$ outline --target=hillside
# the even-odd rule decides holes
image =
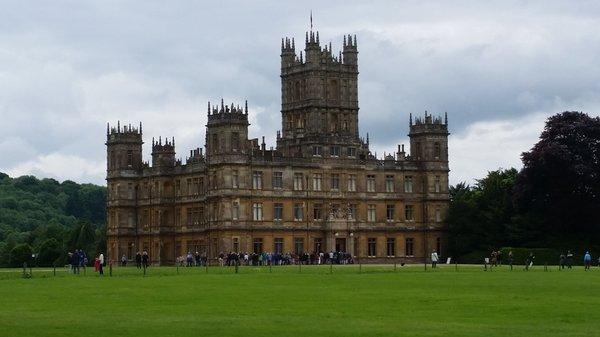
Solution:
[[[68,180],[61,183],[53,179],[41,179],[31,176],[12,178],[0,172],[0,266],[21,265],[23,259],[32,254],[40,254],[33,263],[42,265],[62,264],[67,252],[76,248],[83,248],[90,256],[96,253],[99,248],[105,249],[104,231],[106,218],[105,214],[106,188],[91,184],[79,184]]]

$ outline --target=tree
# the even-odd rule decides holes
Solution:
[[[600,234],[600,216],[598,212],[600,208],[600,117],[593,118],[581,112],[563,112],[549,118],[538,142],[531,150],[522,154],[523,167],[517,180],[514,200],[520,212],[540,219],[537,230],[547,233],[575,233]]]
[[[33,260],[32,255],[32,251],[31,247],[27,244],[19,244],[14,247],[10,252],[9,259],[9,263],[11,267],[19,267],[23,266],[23,263],[31,264]]]
[[[63,253],[63,249],[61,245],[56,239],[52,238],[43,242],[40,246],[37,261],[38,265],[43,266],[53,266]]]

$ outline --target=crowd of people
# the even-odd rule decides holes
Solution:
[[[484,266],[487,271],[488,263],[491,267],[495,267],[502,264],[503,260],[503,255],[502,251],[492,251],[489,258],[484,258]],[[561,253],[559,257],[559,269],[572,269],[574,262],[574,255],[570,250],[565,253]],[[525,259],[525,270],[528,270],[533,267],[536,256],[531,251]],[[586,251],[583,257],[584,268],[586,271],[589,270],[592,264],[592,257],[589,251]],[[511,270],[513,269],[514,258],[512,250],[508,252],[507,260],[506,261]],[[600,266],[600,256],[598,259],[598,266]]]
[[[327,253],[322,252],[316,253],[311,253],[305,252],[300,254],[290,253],[278,253],[264,252],[260,253],[236,252],[222,252],[218,254],[217,261],[220,266],[233,266],[237,265],[252,266],[268,266],[301,264],[308,265],[333,264],[353,264],[354,262],[352,255],[346,252],[331,252]],[[185,266],[189,267],[198,266],[206,266],[208,259],[206,254],[188,252],[185,256],[179,256],[176,261],[179,266]]]
[[[68,252],[67,257],[70,271],[74,274],[80,274],[80,270],[85,269],[89,261],[87,255],[82,249],[77,249],[72,252]],[[103,275],[103,268],[105,264],[104,254],[101,252],[94,258],[94,266],[95,272],[99,272],[99,275]]]

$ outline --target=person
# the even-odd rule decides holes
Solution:
[[[138,251],[136,254],[135,261],[136,259],[136,267],[139,269],[143,268],[142,267],[142,256],[140,252]]]
[[[104,256],[102,252],[100,252],[99,257],[99,275],[103,275]]]
[[[513,254],[512,249],[510,252],[509,250],[508,257],[508,261],[510,268],[510,270],[513,270]]]
[[[561,253],[559,259],[559,269],[564,269],[566,264],[566,255]]]
[[[570,251],[568,251],[566,257],[567,268],[570,269],[572,269],[573,259],[574,254]]]
[[[149,260],[149,256],[147,251],[145,250],[144,249],[142,256],[142,264],[144,269],[148,268]]]
[[[533,264],[535,257],[532,252],[531,252],[527,258],[526,260],[526,264],[525,269],[528,270],[533,266]]]
[[[121,259],[121,263],[122,267],[125,267],[127,263],[127,258],[125,254],[123,254]]]
[[[193,256],[191,252],[192,251],[188,251],[187,255],[186,256],[186,266],[188,267],[192,267],[194,262],[193,263],[194,259]]]
[[[94,270],[95,272],[99,272],[100,267],[99,266],[100,264],[99,259],[100,258],[96,257],[94,263]]]
[[[432,268],[436,268],[438,260],[438,255],[436,251],[434,250],[431,255]]]
[[[592,258],[589,252],[590,251],[586,251],[585,256],[584,254],[584,259],[585,271],[589,270],[590,268]]]

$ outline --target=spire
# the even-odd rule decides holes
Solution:
[[[367,133],[366,142],[368,146],[370,142],[369,137],[369,133]]]
[[[152,137],[152,144],[153,148],[155,144],[155,139],[156,138]]]
[[[210,101],[208,101],[208,109],[207,110],[209,116],[211,112],[211,110]]]
[[[175,140],[173,136],[172,139],[172,146],[175,147]]]
[[[316,43],[319,44],[319,33],[317,30],[316,35]]]
[[[139,133],[142,134],[142,123],[140,120],[139,127]]]
[[[248,115],[248,102],[249,101],[245,100],[245,111],[244,109],[246,115],[247,113]]]
[[[293,37],[292,40],[292,45],[291,46],[292,50],[295,50],[295,42]]]
[[[445,124],[447,127],[448,123],[448,115],[446,111],[445,113]]]
[[[283,52],[284,48],[284,38],[282,38],[281,43],[281,49]]]
[[[312,32],[313,28],[313,24],[312,9],[310,12],[310,29]]]
[[[309,42],[309,35],[307,31],[306,34],[305,43],[308,44]]]
[[[222,97],[221,102],[221,112],[224,112],[225,110],[224,101]]]
[[[107,123],[107,127],[106,131],[107,133],[107,137],[109,135],[110,131],[109,132],[110,128],[108,121]]]
[[[357,38],[355,33],[354,38],[354,46],[357,47]]]
[[[412,113],[410,113],[409,116],[409,125],[412,126],[413,124]]]
[[[347,46],[346,45],[346,35],[344,35],[343,40],[343,47]]]
[[[120,133],[120,121],[118,121],[117,129],[117,133]]]

